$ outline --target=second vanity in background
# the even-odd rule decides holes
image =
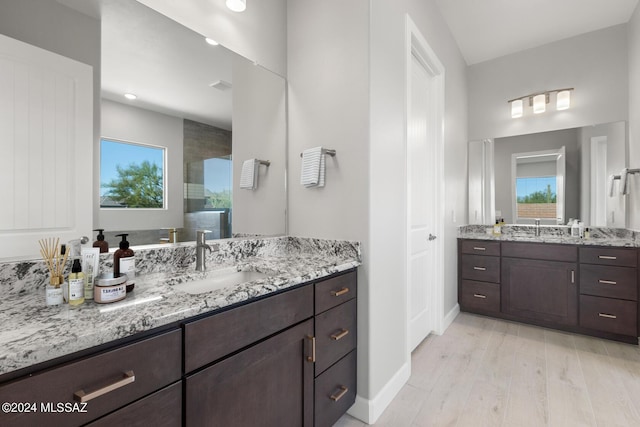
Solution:
[[[631,343],[638,344],[639,321],[638,316],[638,276],[639,252],[637,248],[598,245],[598,242],[581,242],[545,243],[533,241],[503,241],[487,239],[460,238],[458,243],[459,253],[459,301],[461,310]]]

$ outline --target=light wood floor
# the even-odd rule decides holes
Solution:
[[[636,346],[468,314],[462,312],[442,336],[430,336],[412,353],[412,377],[375,425],[395,427],[434,426],[534,426],[640,426],[640,349]],[[347,415],[339,420],[335,427],[361,427],[365,424]]]

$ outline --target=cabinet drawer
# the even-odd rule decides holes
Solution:
[[[87,412],[79,412],[62,414],[50,412],[0,414],[0,425],[20,426],[25,425],[38,425],[73,426],[86,423],[170,384],[180,379],[182,359],[182,335],[180,329],[143,340],[123,347],[90,357],[4,385],[0,389],[0,395],[7,397],[4,401],[21,402],[65,402],[75,403],[79,400],[75,395],[90,399],[86,405]],[[101,396],[99,391],[106,391]],[[92,398],[94,391],[96,396]]]
[[[637,336],[637,302],[628,301],[585,295],[580,295],[580,326],[587,328],[624,335],[633,336]]]
[[[320,313],[338,305],[346,301],[356,297],[357,275],[354,271],[315,283],[315,313]]]
[[[482,311],[500,313],[500,284],[479,282],[467,280],[462,280],[462,283],[460,299],[461,306],[465,309],[478,310]]]
[[[614,267],[598,265],[584,264],[580,264],[580,293],[584,294],[637,301],[638,288],[637,275],[637,269],[625,267]]]
[[[502,242],[502,255],[507,257],[520,258],[566,262],[576,262],[578,257],[577,249],[575,246],[558,244],[545,244],[525,242]]]
[[[305,286],[254,302],[189,323],[184,326],[185,338],[185,372],[188,373],[277,332],[313,316],[313,286]]]
[[[179,427],[182,423],[182,382],[178,382],[170,386],[89,424],[90,427],[109,427],[116,426],[139,427],[153,426],[156,427]]]
[[[499,283],[500,281],[500,258],[491,256],[467,255],[462,255],[462,278],[464,279],[488,282]]]
[[[353,299],[316,316],[315,320],[316,336],[316,356],[315,373],[318,375],[334,363],[356,347],[356,300]]]
[[[580,262],[583,263],[607,265],[616,266],[637,267],[637,252],[635,249],[613,248],[579,248]]]
[[[333,426],[340,417],[352,406],[355,401],[356,391],[356,351],[352,351],[315,380],[315,404],[314,411],[315,427],[328,427]]]
[[[500,244],[501,243],[497,242],[478,240],[461,240],[461,252],[465,254],[487,255],[492,256],[500,256]]]

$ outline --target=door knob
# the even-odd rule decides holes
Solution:
[[[432,241],[436,239],[436,236],[431,234],[430,232],[428,239],[430,241]]]

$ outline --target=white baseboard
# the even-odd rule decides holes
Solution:
[[[444,317],[443,322],[443,329],[441,333],[441,334],[445,332],[446,330],[452,323],[460,312],[460,308],[459,304],[456,304],[450,312]]]
[[[405,363],[396,373],[377,395],[371,400],[369,400],[357,395],[354,405],[348,410],[348,414],[368,424],[374,424],[377,420],[407,382],[410,376],[410,363]]]

